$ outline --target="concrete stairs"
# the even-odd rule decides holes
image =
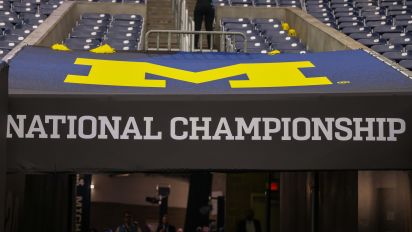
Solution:
[[[147,0],[147,21],[146,28],[147,26],[147,31],[152,30],[176,30],[175,23],[174,12],[172,12],[172,0]],[[167,35],[160,35],[160,48],[167,48]],[[149,47],[151,48],[156,47],[156,36],[155,34],[149,37]],[[172,48],[178,48],[178,41],[177,36],[173,36],[172,41]]]

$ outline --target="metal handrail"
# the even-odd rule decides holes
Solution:
[[[244,45],[243,52],[247,53],[247,38],[244,33],[238,32],[215,31],[201,31],[179,30],[151,30],[145,33],[145,51],[149,51],[149,38],[150,34],[157,33],[156,42],[156,50],[159,51],[160,49],[160,34],[168,34],[167,41],[167,52],[172,50],[171,44],[172,34],[178,34],[181,39],[183,35],[194,35],[199,34],[199,41],[200,45],[199,50],[201,51],[203,50],[202,46],[202,42],[203,35],[211,35],[211,44],[210,48],[205,50],[213,51],[213,39],[214,35],[220,36],[220,48],[221,52],[225,46],[225,36],[234,36],[238,35],[242,37]],[[189,45],[190,52],[193,46]]]

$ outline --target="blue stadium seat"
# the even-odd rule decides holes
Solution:
[[[301,4],[299,0],[278,0],[279,6],[288,7],[294,7],[301,8]]]
[[[234,23],[247,24],[251,24],[250,19],[246,18],[225,18],[225,17],[221,19],[222,24],[224,25],[228,23]]]
[[[269,41],[270,41],[271,45],[273,45],[281,43],[299,43],[301,42],[297,39],[292,37],[287,36],[283,37],[279,36],[280,37],[271,37]]]
[[[338,24],[338,27],[342,29],[348,27],[363,27],[364,25],[364,23],[359,21],[357,22],[345,22]]]
[[[129,21],[142,21],[143,19],[141,15],[131,14],[117,14],[113,15],[113,20],[118,21],[118,20]]]
[[[401,52],[403,50],[403,46],[399,45],[391,45],[385,44],[387,45],[375,45],[370,48],[379,53],[392,52]]]
[[[342,29],[342,32],[346,34],[349,34],[363,32],[371,32],[371,28],[367,27],[357,26],[353,27],[346,27]]]
[[[257,18],[251,21],[255,24],[269,24],[273,25],[277,24],[280,25],[281,23],[281,21],[277,19],[273,18]]]
[[[264,7],[273,7],[277,5],[277,4],[276,0],[255,0],[255,5],[259,7],[259,6]]]
[[[406,68],[411,70],[412,68],[412,59],[407,59],[409,60],[401,60],[399,63],[400,65]]]
[[[0,50],[10,50],[14,48],[18,43],[11,41],[4,40],[0,40]]]
[[[106,20],[102,20],[98,19],[99,20],[93,19],[83,19],[78,21],[78,25],[82,25],[95,26],[107,26],[109,23],[110,22]]]
[[[389,39],[390,44],[397,45],[412,45],[412,37],[410,36],[407,36],[403,37],[393,38]]]
[[[64,41],[64,44],[68,47],[73,50],[89,50],[97,47],[100,45],[100,41],[91,39],[70,38],[69,38]]]
[[[359,42],[365,45],[365,46],[369,46],[378,45],[385,44],[386,42],[386,40],[380,39],[359,39],[358,42]]]
[[[381,35],[381,38],[387,40],[391,39],[392,38],[396,38],[408,36],[412,36],[412,33],[385,33]]]
[[[289,50],[306,50],[305,46],[300,43],[295,43],[283,42],[285,43],[281,43],[275,44],[271,46],[273,50],[278,50],[282,51]]]
[[[128,40],[124,40],[108,39],[103,42],[103,44],[107,44],[114,48],[115,50],[132,51],[137,50],[137,45],[138,47],[137,41]]]
[[[107,31],[107,25],[99,26],[95,25],[97,26],[89,25],[79,25],[72,30],[74,31],[78,30],[83,31],[90,31],[103,32]]]
[[[27,29],[14,29],[14,30],[9,33],[11,33],[25,37],[26,37],[34,30],[32,29],[33,30]]]
[[[387,16],[383,15],[367,15],[369,16],[365,16],[365,21],[382,21],[389,20],[391,19]]]
[[[295,50],[283,50],[282,53],[291,54],[307,54],[307,51],[305,50],[293,49]]]
[[[26,13],[21,15],[25,24],[32,25],[39,25],[44,22],[44,21],[47,17],[43,15],[37,14],[32,14]]]
[[[99,19],[108,21],[108,20],[112,19],[111,18],[110,14],[96,13],[86,13],[82,15],[81,14],[81,19],[92,19],[99,20]]]
[[[249,30],[253,30],[254,28],[255,27],[251,24],[249,23],[226,23],[225,25],[224,23],[224,28],[227,29],[236,29]]]
[[[130,21],[120,20],[116,20],[112,22],[111,26],[116,26],[133,27],[137,27],[141,28],[142,26],[142,22],[140,21]]]
[[[8,49],[0,49],[0,58],[2,58],[11,50]]]
[[[379,39],[379,34],[375,33],[368,33],[362,32],[364,33],[354,33],[349,35],[352,39],[356,40],[361,39]]]
[[[135,40],[139,39],[140,35],[139,33],[135,33],[129,32],[121,33],[114,31],[116,32],[109,31],[107,34],[107,38],[113,39],[130,40]]]
[[[231,0],[231,4],[234,6],[250,6],[252,5],[252,1],[250,0]]]
[[[212,0],[212,4],[215,6],[225,6],[229,5],[229,4],[228,0]]]
[[[381,26],[377,26],[373,28],[373,30],[374,32],[382,34],[383,33],[400,33],[404,31],[403,28],[404,27],[388,25],[383,25]]]
[[[282,27],[281,24],[274,23],[272,24],[260,24],[256,25],[256,30],[259,31],[264,34],[268,32],[268,33],[282,31]]]
[[[356,17],[340,17],[339,19],[339,23],[350,22],[362,22],[363,20],[363,18],[362,17],[358,17],[354,16]]]
[[[383,53],[383,57],[384,56],[388,58],[396,61],[397,62],[401,61],[402,60],[412,60],[412,53],[410,52],[385,52],[387,53]]]
[[[104,35],[104,33],[103,32],[95,31],[90,31],[74,30],[70,35],[71,38],[76,38],[93,39],[102,39]]]
[[[402,26],[402,27],[410,25],[412,25],[412,20],[396,20],[394,24],[397,26]]]
[[[412,14],[408,14],[410,15],[397,15],[395,16],[395,20],[412,20]]]

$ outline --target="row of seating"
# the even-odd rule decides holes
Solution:
[[[287,7],[297,7],[301,8],[301,4],[300,0],[212,0],[212,3],[216,6],[235,6],[254,7],[252,6],[259,7],[274,7],[278,6]]]
[[[324,23],[338,30],[379,53],[397,62],[407,68],[411,68],[410,61],[412,57],[409,56],[410,46],[412,43],[412,1],[384,0],[306,0],[305,5],[306,11]]]
[[[4,56],[12,49],[29,35],[33,31],[57,8],[64,2],[60,0],[17,0],[19,1],[10,0],[6,1],[0,0],[0,59]]]
[[[130,3],[145,4],[145,0],[87,0],[90,2],[99,2],[116,3]]]
[[[118,14],[114,15],[97,13],[84,13],[81,17],[67,39],[63,43],[69,48],[73,50],[89,50],[97,47],[103,44],[108,44],[116,50],[135,51],[139,49],[139,44],[141,40],[143,23],[143,19],[141,15],[127,14]]]
[[[289,25],[281,22],[280,20],[273,18],[258,18],[254,19],[242,18],[222,18],[221,23],[221,27],[224,31],[231,32],[240,32],[246,35],[248,43],[248,47],[247,51],[251,53],[266,53],[273,50],[278,50],[283,53],[307,53],[306,48],[296,36],[296,33],[290,33],[293,31],[288,29]],[[242,36],[229,36],[230,44],[233,44],[234,49],[239,52],[244,50],[244,42]]]

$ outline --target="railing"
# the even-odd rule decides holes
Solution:
[[[175,28],[176,30],[189,31],[193,31],[194,29],[194,23],[193,19],[189,16],[189,13],[187,8],[187,4],[186,0],[172,0],[172,11],[176,14],[174,15],[175,19]],[[180,48],[184,50],[189,50],[190,42],[191,44],[190,37],[188,34],[181,36],[179,41],[180,45]]]
[[[191,43],[192,39],[191,40],[192,35],[199,35],[199,52],[204,50],[209,51],[213,51],[214,45],[213,47],[214,39],[214,35],[220,36],[220,51],[228,51],[228,46],[226,46],[226,38],[229,36],[234,36],[232,37],[241,36],[243,39],[243,52],[247,52],[247,37],[243,33],[239,32],[212,31],[202,31],[180,30],[149,30],[145,35],[145,51],[153,50],[157,51],[172,51],[172,35],[177,34],[182,41],[185,36],[189,37],[188,38],[188,49],[183,47],[181,42],[179,51],[194,51],[194,44]],[[211,43],[209,48],[203,49],[202,45],[203,39],[203,35],[211,35]],[[160,48],[160,34],[167,34],[167,48],[165,49]],[[152,50],[149,46],[149,36],[152,34],[156,34],[156,47]]]

